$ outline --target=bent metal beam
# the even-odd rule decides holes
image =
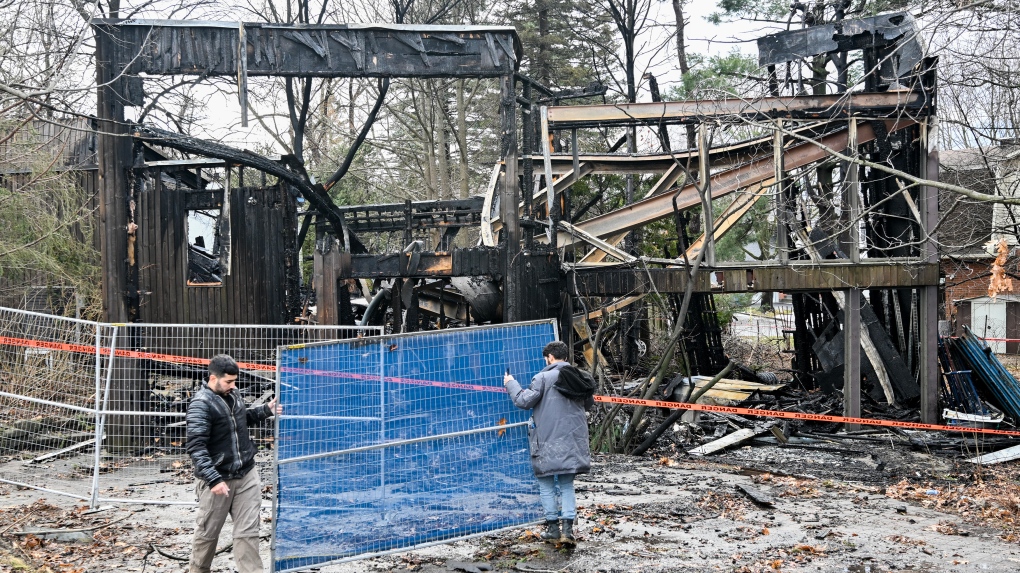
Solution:
[[[669,216],[673,213],[673,194],[665,193],[633,203],[615,211],[587,220],[577,225],[579,229],[591,235],[603,238],[628,231]],[[711,176],[711,193],[714,200],[775,176],[773,157],[765,157]],[[841,152],[846,149],[848,138],[847,130],[843,129],[812,141],[799,144],[788,149],[785,154],[785,169],[795,169],[826,158],[829,150]],[[696,186],[690,183],[681,190],[676,200],[677,208],[685,210],[701,203]],[[874,130],[868,122],[860,122],[857,127],[857,144],[869,142],[875,138]],[[885,120],[886,131],[890,133],[916,124],[913,120]],[[556,242],[561,248],[580,240],[567,233],[560,232]]]
[[[769,97],[754,99],[733,98],[713,100],[691,100],[687,101],[548,107],[548,117],[551,128],[591,127],[618,124],[656,124],[692,122],[709,117],[723,117],[730,120],[755,120],[785,118],[819,120],[843,119],[853,117],[893,117],[904,115],[909,117],[925,109],[931,103],[929,94],[922,92],[892,91],[883,93],[850,93],[810,96]]]

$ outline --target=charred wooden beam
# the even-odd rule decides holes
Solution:
[[[131,142],[125,120],[124,103],[118,95],[118,75],[110,64],[115,60],[115,43],[105,34],[97,31],[96,67],[97,79],[97,114],[98,122],[97,151],[98,173],[102,188],[99,200],[99,231],[102,273],[103,319],[112,322],[128,322],[138,319],[137,289],[132,294],[129,284],[129,267],[137,261],[132,250],[129,258],[129,230],[132,223],[130,209],[130,179],[127,167],[133,163]]]
[[[183,191],[184,201],[184,208],[189,211],[193,210],[210,209],[217,209],[223,206],[224,193],[222,189],[214,189],[212,190],[187,190]]]
[[[247,150],[240,150],[218,143],[171,132],[148,126],[135,126],[133,134],[135,139],[148,142],[182,151],[225,160],[232,164],[248,166],[267,174],[275,176],[297,189],[335,228],[343,228],[342,217],[337,207],[320,186],[313,186],[303,177],[281,164]],[[366,247],[352,235],[352,244],[347,247],[356,252],[367,252]]]
[[[802,60],[817,55],[855,50],[883,50],[880,73],[887,82],[908,76],[922,60],[924,49],[919,39],[920,35],[912,15],[904,11],[861,19],[845,20],[767,35],[758,39],[759,65],[764,66]]]
[[[550,128],[592,127],[610,125],[681,123],[699,121],[709,117],[723,117],[729,120],[766,120],[782,118],[820,120],[843,119],[853,117],[879,118],[896,117],[905,114],[910,116],[927,115],[930,111],[931,95],[925,92],[909,92],[898,91],[883,93],[857,93],[824,95],[767,97],[756,99],[725,99],[551,107],[547,108]]]
[[[415,230],[440,229],[469,226],[476,226],[480,223],[483,201],[482,196],[459,200],[410,202],[410,227]],[[407,203],[391,204],[350,206],[342,206],[337,209],[343,216],[348,228],[355,232],[380,232],[404,230],[408,223],[406,215]]]
[[[260,23],[101,19],[94,21],[93,27],[103,30],[112,40],[114,77],[122,73],[135,78],[138,74],[161,75],[260,76],[345,77],[410,77],[477,78],[505,76],[517,69],[522,51],[516,31],[511,27],[399,25],[389,24],[303,25]],[[238,48],[242,37],[245,43],[243,52]]]
[[[502,275],[501,248],[456,249],[450,252],[413,252],[382,255],[353,255],[345,252],[340,254],[339,277],[344,278],[378,278],[401,277],[419,278],[469,276],[483,276],[494,277]]]
[[[938,284],[938,264],[916,264],[868,261],[860,263],[814,264],[771,264],[717,268],[698,274],[694,292],[714,293],[819,291],[852,288],[900,288],[929,286]],[[619,296],[655,293],[683,293],[689,278],[689,270],[683,267],[633,270],[629,268],[576,268],[577,296]],[[713,286],[711,279],[712,271],[717,276],[717,284]]]

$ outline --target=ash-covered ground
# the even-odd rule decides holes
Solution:
[[[1015,462],[980,469],[956,457],[938,456],[890,440],[889,445],[876,441],[828,444],[831,451],[767,445],[746,446],[705,458],[693,458],[669,446],[645,457],[597,455],[592,473],[577,480],[580,513],[577,549],[569,550],[540,542],[537,528],[522,527],[454,543],[360,561],[322,566],[319,571],[334,573],[362,571],[628,571],[751,572],[802,571],[880,573],[893,571],[956,572],[1020,571],[1020,467]],[[121,505],[90,514],[82,501],[0,484],[0,570],[81,573],[96,571],[184,572],[194,515],[192,507]],[[165,495],[180,498],[181,479],[144,485],[146,497]],[[233,561],[226,551],[217,557],[213,571],[232,573]],[[268,571],[269,509],[265,510],[263,547]],[[65,531],[59,538],[27,533],[33,528]],[[743,488],[772,501],[771,506],[754,502]],[[229,545],[229,521],[220,546]]]

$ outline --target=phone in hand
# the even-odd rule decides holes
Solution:
[[[510,369],[508,366],[506,370],[506,375],[510,375],[511,374]]]

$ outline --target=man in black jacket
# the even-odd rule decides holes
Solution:
[[[238,365],[229,355],[217,355],[209,362],[209,384],[204,384],[189,405],[187,413],[187,450],[194,464],[199,505],[190,563],[190,573],[208,573],[215,553],[218,537],[228,515],[233,521],[233,552],[238,573],[263,573],[263,568],[258,549],[261,499],[261,487],[258,472],[254,471],[256,447],[249,435],[248,426],[282,413],[282,406],[277,405],[275,398],[265,405],[247,409],[241,397],[233,394],[238,374]]]

